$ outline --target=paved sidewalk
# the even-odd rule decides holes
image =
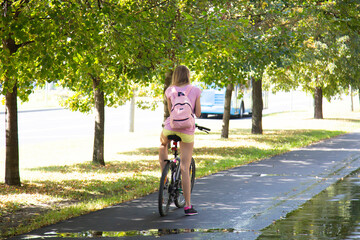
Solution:
[[[360,168],[360,133],[350,133],[278,156],[244,166],[225,171],[197,180],[194,188],[192,201],[200,215],[185,217],[182,209],[172,208],[167,217],[160,217],[157,208],[157,194],[152,194],[143,198],[108,208],[40,229],[12,239],[22,239],[29,238],[34,239],[49,238],[54,239],[62,237],[78,239],[84,237],[114,239],[124,236],[123,239],[155,239],[161,235],[161,239],[255,239],[261,234],[261,230],[300,206],[308,200],[341,178]]]

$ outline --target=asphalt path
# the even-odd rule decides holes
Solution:
[[[109,239],[151,239],[212,239],[261,239],[261,231],[275,221],[285,217],[288,213],[297,209],[308,200],[340,179],[360,168],[360,133],[353,133],[343,135],[303,148],[257,162],[202,178],[196,181],[192,196],[192,201],[199,213],[195,216],[185,217],[182,209],[177,209],[173,205],[167,217],[160,217],[157,208],[157,193],[138,199],[42,228],[24,235],[18,236],[12,239],[42,239],[46,238],[57,239],[77,239],[86,237],[95,239],[105,237]]]

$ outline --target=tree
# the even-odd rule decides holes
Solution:
[[[18,137],[18,129],[17,122],[18,124],[17,113],[17,85],[15,84],[12,90],[12,92],[8,91],[6,95],[6,154],[6,158],[5,183],[9,185],[20,185],[19,160]]]
[[[158,52],[163,53],[163,58],[159,61],[158,66],[159,67],[158,74],[161,76],[165,76],[165,80],[163,77],[159,78],[159,84],[164,85],[164,92],[171,83],[171,77],[174,67],[179,64],[184,64],[188,66],[192,72],[195,72],[195,76],[191,78],[201,78],[204,80],[202,73],[205,65],[203,59],[205,52],[209,52],[207,42],[209,38],[209,27],[214,16],[214,14],[209,10],[214,8],[218,1],[212,1],[209,5],[209,1],[173,1],[165,6],[164,7],[162,17],[157,20],[159,32],[161,32],[163,37],[162,45],[158,48]],[[164,121],[169,115],[167,107],[166,97],[164,100]]]
[[[298,11],[289,17],[291,24],[288,28],[294,30],[295,36],[293,43],[293,52],[292,57],[283,59],[283,68],[273,71],[278,76],[273,78],[276,88],[281,89],[289,89],[301,86],[306,91],[314,94],[314,118],[323,119],[322,106],[322,102],[323,96],[329,100],[345,91],[349,85],[357,85],[355,80],[359,72],[357,64],[358,50],[359,45],[357,28],[359,25],[359,3],[352,1],[310,1],[298,6]]]
[[[261,79],[257,80],[254,79],[256,78],[252,78],[252,89],[253,87],[252,94],[253,103],[252,122],[252,128],[251,132],[254,134],[261,134],[263,133],[262,122],[263,99],[262,98],[262,83]]]
[[[93,77],[93,86],[95,105],[95,125],[94,138],[93,157],[93,161],[94,163],[98,163],[101,165],[105,165],[104,156],[104,142],[105,120],[105,109],[104,92],[101,90],[100,85],[101,80],[97,77]]]
[[[244,84],[250,80],[259,82],[253,90],[254,92],[253,96],[260,99],[255,99],[253,102],[261,107],[254,106],[253,113],[253,132],[262,133],[262,88],[261,83],[263,74],[267,66],[273,63],[279,63],[282,56],[287,48],[281,38],[288,33],[281,27],[276,27],[278,23],[280,26],[284,17],[293,3],[278,1],[258,1],[250,4],[243,1],[232,1],[222,2],[220,1],[213,4],[208,17],[206,32],[197,44],[200,45],[205,44],[208,50],[203,50],[200,46],[197,55],[201,57],[195,61],[196,70],[205,69],[205,73],[200,77],[207,83],[221,88],[231,84]],[[223,131],[229,128],[224,124]],[[222,117],[227,118],[226,113]]]
[[[226,88],[222,130],[221,137],[228,138],[229,132],[229,123],[230,115],[231,97],[234,85],[241,84],[245,84],[246,79],[242,71],[241,65],[244,58],[243,52],[244,46],[244,30],[248,23],[247,20],[232,18],[231,12],[233,7],[231,4],[220,1],[214,1],[211,6],[207,11],[206,20],[202,19],[202,32],[193,44],[194,48],[192,50],[193,53],[191,66],[195,69],[199,77],[206,85],[217,88]]]
[[[73,110],[79,110],[83,112],[90,112],[94,105],[95,124],[94,133],[93,163],[105,165],[104,154],[105,105],[114,105],[119,95],[125,95],[129,96],[129,87],[121,88],[120,83],[127,83],[124,80],[118,79],[116,65],[116,50],[125,55],[123,49],[115,49],[115,39],[111,37],[113,32],[110,15],[111,2],[94,2],[77,3],[77,12],[78,16],[74,16],[69,27],[69,31],[67,35],[68,43],[66,46],[71,57],[64,60],[68,62],[67,77],[61,80],[61,84],[76,93],[65,102],[66,106]],[[120,90],[116,93],[116,87]]]
[[[286,41],[292,36],[284,26],[287,24],[287,17],[296,1],[257,1],[249,5],[247,5],[242,2],[234,3],[235,7],[233,10],[233,18],[243,19],[243,21],[248,20],[250,24],[247,24],[245,30],[243,30],[245,38],[239,46],[243,47],[237,54],[241,64],[241,70],[252,83],[253,108],[252,113],[252,133],[257,134],[262,134],[262,112],[263,108],[262,93],[262,78],[268,66],[271,65],[277,66],[281,64],[281,60],[284,55],[288,54],[288,50],[289,46]],[[245,56],[242,59],[239,55]]]
[[[169,113],[167,99],[165,96],[165,92],[167,88],[171,85],[172,79],[172,75],[173,71],[170,70],[166,73],[165,78],[163,91],[164,101],[163,99],[164,111],[164,119],[163,117],[164,122],[170,115],[170,111]]]
[[[95,123],[93,157],[93,163],[105,165],[104,154],[104,142],[105,106],[115,107],[124,103],[132,97],[133,86],[137,84],[148,85],[151,78],[150,70],[154,68],[153,64],[159,56],[155,47],[159,42],[150,36],[160,36],[155,25],[157,16],[152,11],[157,8],[157,4],[152,1],[142,3],[130,2],[123,4],[109,1],[99,4],[88,2],[81,5],[78,12],[79,16],[76,20],[72,32],[68,36],[72,44],[68,50],[74,58],[68,60],[70,66],[68,78],[62,81],[63,86],[70,88],[75,94],[64,104],[71,109],[89,113],[94,107],[95,115]],[[73,44],[76,48],[70,48]]]
[[[360,68],[358,63],[357,63],[360,56],[360,36],[358,30],[360,26],[360,21],[359,14],[360,4],[355,1],[342,1],[336,4],[336,11],[332,10],[336,15],[334,16],[338,20],[337,22],[339,34],[340,36],[337,40],[338,46],[338,50],[339,54],[343,58],[337,58],[335,63],[336,67],[336,76],[341,79],[342,86],[346,91],[349,87],[351,92],[355,89],[360,89],[360,83],[359,79],[360,73]]]
[[[17,117],[17,97],[24,101],[26,101],[33,90],[34,86],[44,84],[45,81],[54,81],[63,77],[61,69],[61,56],[67,55],[66,53],[58,55],[54,54],[59,50],[59,42],[64,41],[64,25],[67,23],[66,14],[72,11],[71,6],[63,10],[60,3],[56,1],[16,1],[4,0],[1,4],[0,31],[1,44],[0,53],[0,84],[2,84],[2,94],[5,95],[6,109],[6,164],[5,183],[9,185],[20,185],[19,162],[18,128]]]
[[[230,118],[231,102],[231,98],[234,87],[233,84],[230,83],[226,88],[225,97],[225,103],[224,108],[223,121],[221,137],[224,138],[228,138],[229,132],[229,122]]]

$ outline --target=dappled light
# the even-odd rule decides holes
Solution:
[[[124,152],[120,152],[117,154],[122,155],[127,155],[134,156],[132,155],[141,156],[153,156],[158,154],[158,148],[139,148],[134,151]],[[160,143],[159,144],[160,146]]]
[[[26,169],[29,171],[39,171],[43,173],[49,173],[56,172],[64,174],[73,173],[85,174],[102,174],[106,173],[108,175],[112,173],[127,172],[126,173],[147,171],[152,169],[157,166],[158,163],[152,160],[147,160],[141,159],[141,154],[134,154],[138,160],[134,159],[129,159],[125,158],[125,160],[121,161],[115,161],[109,162],[104,166],[95,165],[90,162],[83,163],[79,164],[60,166],[55,166],[41,167]],[[153,160],[155,155],[152,155]],[[104,176],[99,176],[100,179]]]

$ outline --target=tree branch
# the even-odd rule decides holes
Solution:
[[[139,14],[139,13],[147,11],[156,7],[160,6],[165,3],[169,2],[169,0],[165,0],[159,3],[144,9],[135,13],[135,14]]]
[[[11,5],[8,0],[5,0],[1,5],[3,9],[3,14],[1,14],[5,17],[7,17],[8,9],[9,5]]]
[[[27,45],[35,42],[36,41],[29,41],[16,45],[19,47],[17,48],[23,47]]]
[[[15,11],[15,14],[14,18],[17,18],[20,14],[22,11],[21,11],[30,0],[21,0],[19,8]]]

